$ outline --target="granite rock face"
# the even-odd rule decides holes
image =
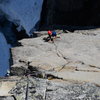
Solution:
[[[0,79],[0,100],[100,100],[100,61],[99,63],[100,55],[100,29],[89,31],[90,30],[83,31],[76,31],[73,33],[66,31],[60,30],[60,38],[54,39],[54,43],[50,42],[46,42],[42,39],[47,36],[47,31],[36,32],[32,35],[41,36],[41,37],[19,40],[20,46],[11,48],[13,63],[10,70],[10,77]],[[99,11],[100,5],[99,0],[95,1],[91,0],[76,0],[78,1],[70,0],[63,0],[63,2],[60,0],[44,0],[43,9],[42,6],[43,0],[12,0],[14,1],[8,0],[0,0],[0,30],[7,33],[4,34],[6,38],[9,37],[8,41],[12,41],[13,42],[8,42],[13,44],[17,41],[12,29],[12,28],[20,34],[19,37],[21,39],[21,35],[20,33],[23,29],[29,36],[39,24],[40,18],[41,13],[41,25],[77,25],[99,25]],[[2,52],[1,55],[5,57]],[[2,59],[0,63],[3,63]],[[0,50],[3,51],[3,49]],[[41,11],[42,10],[42,14]]]
[[[45,79],[40,79],[29,77],[28,80],[24,78],[25,79],[21,79],[21,81],[19,81],[15,87],[15,88],[12,89],[12,93],[14,94],[17,99],[18,100],[22,100],[27,98],[27,100],[62,100],[60,99],[66,100],[70,100],[74,99],[77,100],[82,99],[80,100],[84,99],[86,100],[90,98],[92,99],[90,100],[94,99],[98,99],[99,100],[100,98],[100,88],[99,88],[92,84],[86,84],[88,83],[80,84],[70,84],[66,82],[61,84],[60,82],[47,80]],[[27,84],[28,81],[28,86]]]
[[[99,46],[100,38],[99,29],[95,29],[97,30],[85,31],[76,31],[73,33],[67,32],[66,34],[62,31],[60,31],[60,38],[54,39],[54,43],[50,42],[46,42],[42,39],[47,35],[42,35],[41,37],[26,39],[21,40],[19,41],[21,45],[22,46],[12,48],[11,50],[12,54],[13,64],[11,68],[11,76],[5,80],[1,78],[0,85],[0,90],[5,91],[5,92],[0,93],[1,94],[0,98],[4,100],[8,99],[21,100],[89,100],[99,100],[100,98],[100,82],[99,78],[100,74],[100,65],[99,61],[100,45]],[[46,32],[46,31],[42,33],[43,34],[47,33]],[[6,85],[6,84],[10,84],[9,83],[11,84],[6,86]],[[5,87],[5,86],[8,88],[2,88]]]
[[[35,71],[42,72],[42,77],[51,75],[53,77],[57,77],[57,78],[66,80],[82,82],[89,82],[94,83],[100,85],[99,74],[100,76],[100,65],[99,61],[100,57],[99,55],[100,51],[99,49],[100,45],[99,46],[100,39],[100,35],[97,33],[95,33],[95,35],[90,32],[90,34],[89,35],[85,35],[81,33],[76,32],[76,33],[73,34],[73,33],[64,34],[64,33],[60,35],[61,38],[56,39],[54,43],[50,43],[46,42],[43,41],[43,37],[47,37],[45,36],[40,37],[33,39],[24,39],[19,42],[23,45],[22,46],[14,48],[12,48],[12,53],[13,61],[14,65],[11,68],[11,73],[14,74],[18,71],[15,70],[23,69],[23,71],[19,72],[19,75],[27,73],[27,70],[31,71],[31,73]]]
[[[97,86],[93,84],[89,83],[83,83],[79,84],[66,81],[58,80],[56,79],[52,80],[37,78],[30,76],[25,77],[25,76],[23,77],[19,77],[21,78],[16,81],[10,82],[11,84],[15,82],[17,84],[14,86],[11,87],[13,88],[9,88],[9,95],[0,96],[0,100],[89,100],[87,99],[94,100],[99,100],[100,98],[100,87]],[[10,81],[12,80],[5,80],[7,81],[6,83]],[[6,82],[2,82],[2,84],[4,83]],[[12,77],[15,78],[17,77]],[[6,87],[5,90],[7,89]]]

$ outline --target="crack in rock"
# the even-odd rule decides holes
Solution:
[[[100,69],[100,67],[95,66],[93,65],[89,65],[89,67]]]
[[[54,43],[55,49],[58,57],[62,57],[66,62],[67,60],[67,58],[63,56],[63,55],[58,49],[57,45]]]

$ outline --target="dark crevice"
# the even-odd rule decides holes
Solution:
[[[12,97],[15,99],[13,100],[17,100],[15,96],[13,94]]]
[[[0,23],[0,31],[2,32],[6,39],[8,44],[12,44],[10,45],[13,46],[13,47],[19,45],[18,40],[20,40],[24,38],[28,38],[30,37],[26,34],[25,29],[22,30],[18,32],[16,28],[18,27],[18,26],[14,24],[14,23],[7,20],[5,16],[0,16],[0,20],[1,18]]]
[[[41,17],[40,22],[40,26],[39,27],[45,26],[44,25],[46,22],[48,10],[47,4],[47,0],[44,0],[42,8]]]
[[[51,74],[46,74],[46,78],[48,79],[52,78],[50,79],[64,79],[57,76],[55,76]]]
[[[11,51],[11,48],[10,50],[10,54],[9,65],[12,66],[13,64],[13,59]],[[9,69],[10,69],[10,68],[9,67]]]
[[[23,30],[21,30],[18,32],[16,28],[19,27],[17,25],[13,24],[12,26],[12,30],[13,30],[16,36],[17,40],[20,40],[24,38],[29,38],[29,37],[26,33],[25,29],[23,27]]]
[[[29,94],[29,77],[27,75],[27,84],[26,89],[25,100],[28,100]]]
[[[67,0],[62,0],[64,1],[58,0],[44,0],[44,1],[41,14],[40,29],[40,30],[57,29],[69,29],[73,30],[88,29],[99,28],[100,26],[100,17],[99,13],[100,9],[100,1],[98,0],[94,1],[96,0],[86,0],[82,1],[78,0],[77,1],[71,0],[73,1]]]

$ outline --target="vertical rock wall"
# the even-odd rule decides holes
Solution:
[[[43,18],[43,15],[42,18],[44,21],[45,26],[54,25],[60,25],[75,26],[100,26],[100,1],[98,0],[94,1],[96,0],[62,0],[64,1],[60,0],[45,0],[46,2],[45,6],[44,4],[44,9],[45,11],[45,7],[47,11],[42,12],[45,13]]]

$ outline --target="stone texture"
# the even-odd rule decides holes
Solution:
[[[16,77],[7,77],[9,78],[4,78],[0,79],[0,100],[1,100],[1,96],[3,98],[4,97],[8,96],[6,97],[9,98],[14,94],[9,93],[11,92],[10,91],[15,85],[16,87],[16,82],[21,78],[19,77],[20,78]],[[11,100],[13,100],[12,98]],[[8,100],[10,99],[7,99]],[[2,100],[3,100],[3,99],[2,99]],[[4,99],[4,100],[5,100],[5,99]]]
[[[2,96],[4,97],[0,97],[0,100],[16,100],[11,96],[6,96],[8,97]]]
[[[24,99],[29,100],[89,100],[87,99],[94,100],[99,100],[100,98],[100,88],[92,84],[88,83],[84,83],[80,84],[65,82],[61,83],[59,80],[59,82],[55,81],[51,81],[46,79],[35,78],[28,76],[28,78],[24,77],[20,78],[22,79],[18,81],[16,85],[11,91],[14,95],[17,100],[26,100]]]
[[[5,89],[7,92],[9,87],[9,95],[5,94],[1,96],[0,94],[0,100],[99,100],[100,98],[100,87],[97,86],[93,84],[89,83],[77,83],[65,81],[63,79],[63,81],[59,79],[58,80],[56,79],[50,80],[46,79],[38,78],[28,75],[28,76],[19,77],[19,78],[14,76],[14,77],[7,79],[1,79],[4,84],[3,86],[4,86],[6,82],[6,84],[8,88],[5,88]],[[16,84],[12,86],[12,83],[15,82]],[[4,91],[3,89],[2,92]],[[1,85],[1,81],[0,83]]]
[[[89,34],[85,35],[80,32],[64,34],[64,33],[59,36],[62,38],[57,38],[54,43],[44,42],[42,38],[47,36],[42,36],[37,38],[31,39],[24,39],[20,41],[19,42],[23,45],[20,47],[12,48],[12,51],[14,64],[11,69],[16,69],[15,71],[19,68],[23,67],[27,70],[30,70],[32,74],[34,74],[34,69],[38,69],[36,71],[40,73],[41,72],[42,72],[42,76],[40,75],[42,77],[47,77],[51,75],[52,78],[56,77],[62,79],[71,81],[84,82],[89,82],[94,83],[100,85],[100,79],[99,81],[100,71],[100,61],[99,63],[100,55],[99,57],[100,49],[100,44],[99,46],[100,40],[100,35],[94,31],[89,31],[88,30]],[[17,73],[13,71],[12,74]],[[95,34],[97,35],[93,35],[93,33]],[[22,64],[21,66],[19,65]],[[23,73],[22,71],[21,73]],[[14,66],[15,65],[17,66]]]
[[[76,31],[73,33],[67,31],[66,35],[63,31],[58,31],[56,32],[61,32],[63,34],[60,34],[60,38],[55,39],[54,43],[50,42],[44,42],[43,38],[48,36],[47,35],[43,35],[40,37],[35,38],[25,39],[19,41],[21,45],[22,46],[16,47],[11,49],[12,54],[13,64],[11,68],[11,75],[16,76],[16,75],[20,77],[15,86],[8,92],[14,95],[12,96],[18,100],[70,100],[99,100],[100,98],[100,78],[99,80],[100,72],[100,61],[99,63],[100,55],[99,57],[100,49],[100,38],[99,29],[95,29],[97,30],[93,30],[85,31],[86,30],[80,31]],[[46,32],[47,31],[43,32],[43,31],[39,33],[45,34]]]

